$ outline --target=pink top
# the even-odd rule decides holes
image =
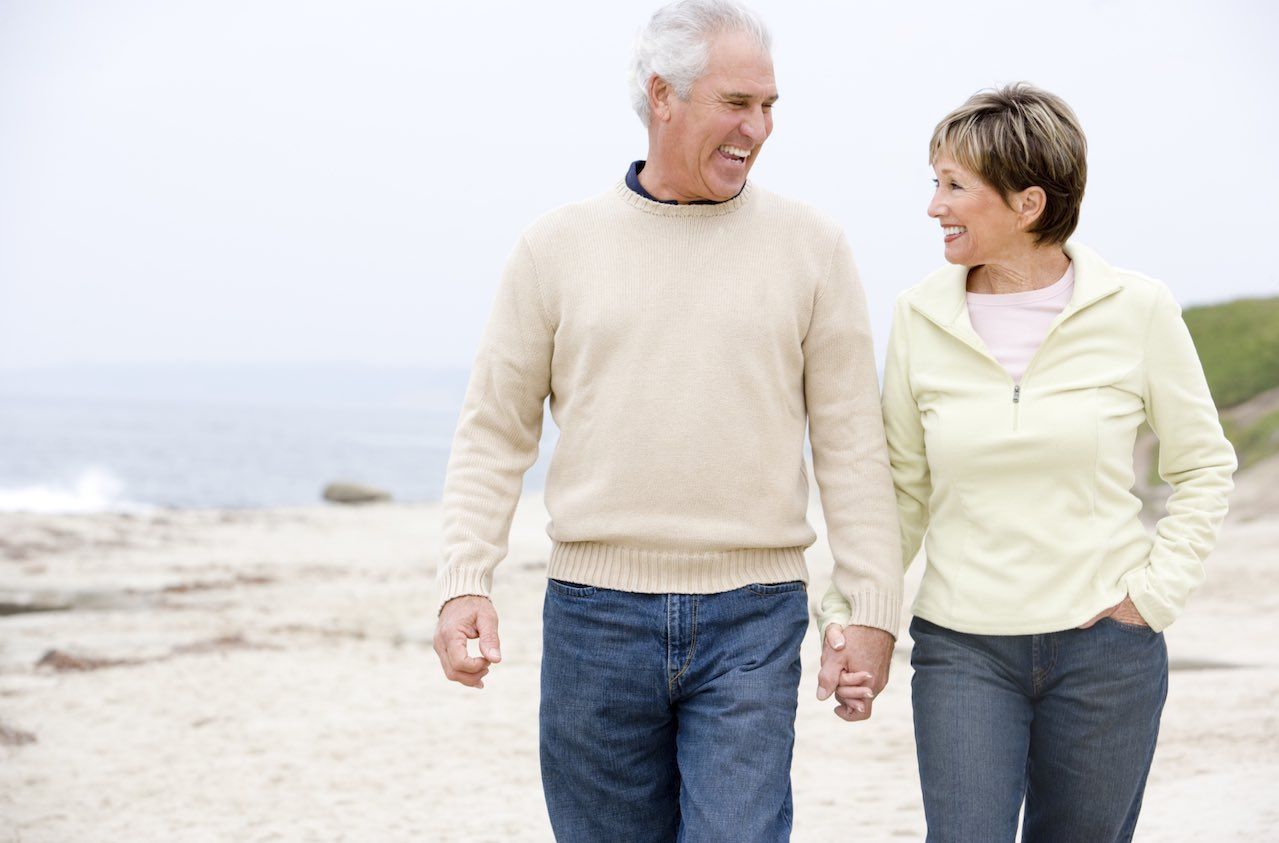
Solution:
[[[971,324],[990,352],[1012,377],[1014,383],[1019,384],[1031,359],[1043,341],[1055,317],[1063,311],[1074,292],[1073,262],[1058,281],[1048,287],[1019,293],[995,294],[967,293],[967,303]]]

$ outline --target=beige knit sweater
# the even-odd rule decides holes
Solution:
[[[509,529],[525,472],[536,459],[546,397],[561,434],[547,476],[545,499],[551,517],[549,577],[632,592],[712,593],[760,583],[808,579],[802,551],[816,540],[806,517],[809,489],[803,449],[806,424],[836,567],[834,581],[853,606],[851,622],[897,632],[903,565],[865,300],[847,243],[836,224],[807,207],[750,185],[735,199],[716,205],[669,205],[645,200],[621,183],[602,196],[553,211],[528,228],[510,259],[477,357],[453,445],[444,495],[444,544],[439,603],[466,594],[488,595],[494,568],[506,554]]]

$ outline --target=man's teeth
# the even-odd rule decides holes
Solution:
[[[726,154],[730,156],[743,159],[747,158],[751,154],[750,150],[728,145],[722,145],[719,149]]]
[[[958,226],[943,226],[943,232],[946,237],[960,234],[966,231],[966,227]]]

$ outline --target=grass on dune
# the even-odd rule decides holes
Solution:
[[[1193,337],[1217,406],[1222,409],[1235,406],[1258,394],[1279,386],[1279,297],[1262,299],[1244,299],[1221,304],[1186,309],[1183,315]]]
[[[1279,388],[1279,297],[1257,299],[1243,299],[1220,304],[1186,308],[1183,316],[1193,338],[1214,400],[1220,412],[1224,432],[1235,448],[1240,468],[1245,469],[1279,452],[1279,408],[1242,423],[1231,410],[1261,394]],[[1149,486],[1160,485],[1156,458],[1150,466],[1146,481]]]

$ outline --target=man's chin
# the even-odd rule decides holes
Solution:
[[[722,181],[713,186],[714,194],[713,201],[720,202],[730,200],[739,194],[744,187],[746,179],[744,177],[739,180],[729,181]]]

